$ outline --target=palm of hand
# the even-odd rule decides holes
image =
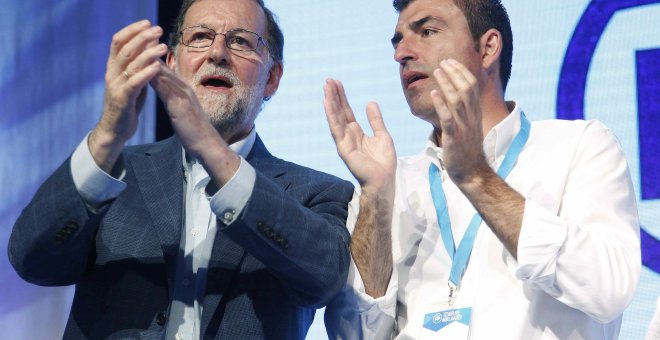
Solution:
[[[389,177],[393,176],[396,168],[396,154],[391,136],[387,132],[381,131],[375,132],[373,136],[369,136],[363,133],[357,122],[353,122],[347,125],[348,132],[342,140],[337,141],[337,147],[342,158],[348,166],[352,173],[361,184],[368,178],[383,177]]]

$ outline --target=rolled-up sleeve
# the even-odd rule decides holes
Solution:
[[[527,197],[518,245],[518,265],[515,276],[534,285],[566,305],[580,310],[599,322],[606,323],[618,317],[632,300],[639,278],[641,267],[641,257],[639,241],[639,224],[635,194],[631,181],[627,164],[616,137],[601,123],[593,121],[587,125],[572,160],[562,197],[556,203],[557,213],[546,209],[547,205]]]
[[[351,257],[347,282],[340,292],[326,308],[325,313],[325,325],[329,339],[391,339],[394,328],[398,287],[397,270],[395,265],[385,294],[378,298],[374,298],[367,294],[361,277],[355,263]],[[352,235],[354,230],[359,208],[359,191],[356,191],[349,207],[347,226]]]

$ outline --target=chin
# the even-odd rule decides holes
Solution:
[[[414,116],[423,120],[427,122],[431,123],[435,122],[438,118],[435,109],[432,105],[421,105],[418,103],[417,105],[413,104],[409,104],[411,112]]]
[[[435,113],[435,109],[429,97],[423,97],[420,95],[416,95],[411,98],[406,96],[406,99],[411,111],[414,115],[419,117],[427,115],[432,112]]]

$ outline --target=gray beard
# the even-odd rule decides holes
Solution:
[[[253,87],[247,87],[243,85],[238,77],[232,72],[223,67],[211,64],[208,64],[199,70],[192,81],[193,88],[199,85],[203,77],[209,75],[217,75],[225,77],[233,84],[233,95],[198,96],[201,106],[208,115],[212,124],[224,139],[227,140],[244,129],[248,128],[247,123],[251,125],[256,117],[256,113],[251,113],[254,107],[259,104],[256,101],[263,99],[258,97],[259,90],[258,86]]]
[[[232,134],[237,132],[245,122],[246,114],[248,110],[249,99],[246,95],[244,89],[239,89],[235,86],[237,96],[233,98],[224,96],[208,96],[203,98],[199,98],[201,106],[208,115],[211,123],[220,134],[222,136],[227,138]]]

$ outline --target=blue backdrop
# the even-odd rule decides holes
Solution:
[[[68,313],[73,287],[45,288],[26,284],[13,272],[7,258],[6,249],[12,225],[39,185],[74,149],[97,122],[102,111],[104,84],[104,71],[112,35],[125,24],[145,18],[155,21],[157,14],[157,0],[145,1],[122,0],[106,1],[64,0],[53,1],[31,0],[4,1],[0,9],[0,115],[0,186],[3,192],[0,207],[0,327],[6,339],[60,339]],[[132,142],[145,142],[154,140],[155,111],[153,101],[143,113],[140,127]]]
[[[126,24],[144,18],[156,20],[157,0],[126,0],[104,1],[66,0],[57,1],[11,0],[0,6],[0,122],[0,186],[4,193],[0,210],[0,326],[4,338],[15,339],[50,339],[60,337],[68,311],[72,288],[40,288],[22,282],[11,269],[4,254],[12,224],[39,184],[75,147],[97,121],[102,109],[103,75],[110,39],[113,33]],[[518,101],[532,120],[555,118],[601,120],[616,133],[626,154],[638,198],[641,223],[644,270],[636,297],[624,316],[621,339],[643,339],[660,291],[660,176],[660,157],[656,156],[660,143],[660,66],[660,0],[579,0],[525,1],[503,0],[510,13],[514,35],[514,67],[506,97]],[[350,175],[336,154],[322,110],[322,86],[325,78],[332,77],[342,80],[361,123],[368,127],[363,109],[370,99],[379,102],[400,155],[415,154],[422,148],[430,130],[428,125],[410,114],[399,85],[398,70],[389,41],[397,19],[389,1],[358,2],[346,0],[271,0],[266,3],[278,14],[285,36],[285,71],[279,92],[268,104],[257,121],[257,129],[273,153],[281,157],[350,179]],[[154,137],[154,103],[152,94],[134,142],[152,141]],[[324,339],[322,316],[318,314],[308,339]]]

